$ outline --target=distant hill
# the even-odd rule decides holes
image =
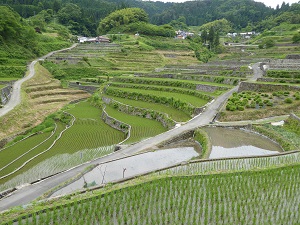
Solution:
[[[73,32],[84,33],[94,35],[100,20],[104,18],[109,14],[117,9],[132,7],[136,7],[144,9],[149,15],[149,22],[158,25],[170,23],[172,20],[176,20],[180,17],[185,19],[187,26],[199,26],[212,21],[225,18],[232,23],[234,29],[246,28],[249,24],[254,25],[273,16],[277,16],[289,10],[291,6],[285,3],[275,9],[266,6],[262,3],[251,0],[216,0],[194,1],[190,1],[182,3],[168,3],[147,1],[125,0],[13,0],[0,0],[0,5],[8,5],[25,18],[33,16],[44,10],[50,9],[53,10],[54,15],[58,15],[59,21],[64,25],[73,27]],[[65,7],[75,4],[79,9],[75,19],[69,17],[65,25],[61,16],[64,16],[63,11],[73,13],[75,7],[71,10]],[[71,20],[72,24],[67,24]]]

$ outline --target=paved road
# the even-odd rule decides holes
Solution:
[[[232,93],[238,89],[238,87],[233,88],[233,89],[222,95],[209,105],[204,112],[191,120],[184,125],[143,141],[124,149],[109,155],[85,164],[79,166],[69,170],[69,171],[56,175],[38,183],[24,187],[14,192],[12,195],[0,200],[0,212],[14,206],[26,204],[40,196],[44,193],[58,185],[73,177],[82,171],[88,166],[93,164],[102,163],[122,158],[128,155],[131,155],[143,150],[153,147],[167,139],[175,136],[185,131],[206,125],[211,122],[218,111],[219,108]]]
[[[55,53],[67,50],[69,50],[77,46],[77,44],[75,44],[69,48],[64,49],[56,51],[54,51],[36,60],[32,61],[29,65],[28,70],[29,68],[29,72],[28,76],[25,77],[19,80],[18,80],[14,83],[12,92],[11,97],[8,103],[3,106],[5,107],[1,108],[0,109],[0,117],[4,116],[6,114],[12,110],[18,105],[20,104],[21,100],[21,85],[26,81],[32,78],[35,74],[35,72],[34,67],[37,62],[43,60],[48,57]]]
[[[252,65],[253,73],[252,79],[251,77],[249,80],[250,81],[256,81],[257,79],[262,77],[263,76],[263,72],[260,68],[260,63],[256,63]]]
[[[73,177],[82,171],[88,166],[94,164],[100,163],[104,163],[112,160],[116,160],[136,153],[149,148],[154,147],[165,140],[169,139],[180,134],[185,131],[206,125],[213,120],[219,109],[224,103],[227,99],[234,92],[238,90],[238,86],[234,87],[234,88],[220,96],[207,107],[204,112],[194,118],[185,124],[180,127],[171,130],[133,145],[114,153],[88,163],[83,164],[79,166],[69,170],[66,172],[56,175],[38,183],[24,187],[16,191],[11,195],[1,200],[0,201],[0,211],[2,211],[10,208],[10,207],[27,204],[49,190],[60,184]],[[256,63],[254,68],[258,68]],[[256,73],[259,73],[258,69]]]

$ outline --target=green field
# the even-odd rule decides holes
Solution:
[[[12,214],[17,224],[29,223],[34,224],[150,224],[288,224],[297,224],[299,220],[300,175],[300,164],[297,165],[258,171],[198,176],[184,176],[156,179],[137,184],[132,184],[119,189],[117,185],[111,192],[108,188],[99,191],[97,195],[78,201],[74,200],[62,206],[48,206],[43,203],[44,210],[38,214],[34,213],[27,216],[29,212],[24,212],[17,218]],[[4,221],[9,221],[9,214]]]
[[[151,137],[167,131],[162,125],[162,124],[157,121],[156,121],[149,119],[139,117],[126,114],[118,111],[109,106],[108,105],[105,109],[109,116],[110,116],[124,123],[131,125],[131,134],[130,138],[124,143],[127,144],[132,143],[143,140],[143,139]]]
[[[1,84],[0,85],[0,89],[4,88],[6,86]]]
[[[48,133],[37,135],[20,142],[17,144],[4,150],[3,153],[5,157],[9,155],[10,161],[4,160],[6,161],[5,165],[14,159],[20,158],[8,166],[1,170],[0,175],[3,176],[12,172],[16,169],[23,165],[27,160],[32,160],[29,162],[19,170],[12,174],[7,177],[0,180],[0,185],[29,169],[39,163],[44,159],[46,154],[49,154],[49,151],[42,154],[38,157],[34,158],[37,154],[41,153],[49,148],[58,136],[60,132],[62,132],[65,128],[65,124],[57,123],[57,129],[54,135],[50,136],[50,133]],[[49,139],[46,138],[49,137]],[[12,157],[10,155],[11,153]]]
[[[180,110],[174,109],[176,108],[165,106],[167,105],[153,103],[140,101],[133,100],[124,98],[116,97],[111,97],[115,100],[127,105],[131,105],[131,106],[143,108],[150,109],[160,112],[166,113],[169,117],[178,122],[184,122],[190,119],[192,118],[187,114]],[[105,97],[109,97],[111,96],[107,96]]]
[[[101,110],[93,106],[88,102],[81,102],[73,106],[67,111],[76,117],[75,123],[63,133],[60,139],[47,151],[34,159],[27,164],[20,170],[6,178],[0,180],[0,185],[6,182],[10,179],[36,166],[37,164],[54,156],[66,153],[71,154],[81,150],[85,150],[108,146],[118,143],[125,139],[125,135],[123,133],[112,128],[103,122],[101,118]],[[37,154],[49,148],[52,143],[59,137],[59,133],[65,128],[65,124],[57,123],[58,127],[56,133],[53,135],[46,141],[40,145],[38,144],[45,140],[51,134],[49,133],[35,135],[1,151],[0,152],[0,156],[4,158],[0,165],[3,167],[26,152],[29,152],[15,162],[0,171],[0,177],[11,172],[33,157]],[[35,148],[33,147],[39,145]]]
[[[75,116],[76,120],[73,126],[65,132],[60,140],[56,144],[51,151],[56,154],[69,153],[73,153],[79,150],[96,148],[102,146],[107,146],[115,144],[122,141],[125,138],[123,133],[119,131],[112,128],[103,122],[101,118],[101,109],[91,106],[89,102],[81,102],[77,104],[67,112]]]
[[[167,86],[158,85],[140,84],[135,84],[112,82],[114,83],[109,83],[109,86],[127,88],[140,89],[158,91],[162,91],[169,92],[186,94],[190,95],[194,95],[198,97],[201,96],[200,98],[208,99],[212,99],[214,96],[218,96],[223,91],[217,90],[213,92],[207,92],[195,90],[191,90],[190,88],[186,88]]]
[[[119,88],[109,87],[109,89],[116,90],[121,90],[129,93],[133,93],[134,92],[143,94],[147,95],[151,95],[159,97],[171,98],[177,99],[183,102],[188,103],[196,107],[201,107],[205,105],[208,101],[197,97],[185,94],[175,93],[165,92],[159,91],[145,90],[141,89],[137,90],[136,91],[130,88]]]
[[[9,163],[21,155],[24,154],[39,144],[50,136],[52,134],[49,132],[47,133],[37,134],[26,139],[13,145],[6,148],[0,150],[0,159],[1,157],[0,168],[1,168]],[[0,171],[0,176],[2,175]]]
[[[201,84],[214,86],[221,87],[225,87],[229,88],[233,86],[232,85],[216,83],[212,82],[208,82],[193,80],[185,80],[177,79],[157,78],[150,78],[144,77],[140,78],[136,77],[132,78],[132,77],[121,76],[115,78],[116,81],[120,81],[128,83],[135,83],[160,85],[169,84],[170,86],[174,86],[175,85],[178,87],[186,85],[194,85]]]
[[[17,79],[12,77],[11,79],[10,77],[2,78],[0,76],[0,81],[10,81],[15,80]]]

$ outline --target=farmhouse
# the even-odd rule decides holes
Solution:
[[[86,43],[84,42],[93,43],[98,43],[102,42],[103,43],[109,43],[110,41],[110,39],[106,37],[102,36],[97,36],[99,37],[78,37],[79,44],[80,43]]]

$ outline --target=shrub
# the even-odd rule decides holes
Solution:
[[[286,103],[290,104],[294,101],[290,98],[287,98],[283,101]]]
[[[237,108],[239,111],[244,111],[244,107],[240,105],[238,105]]]

